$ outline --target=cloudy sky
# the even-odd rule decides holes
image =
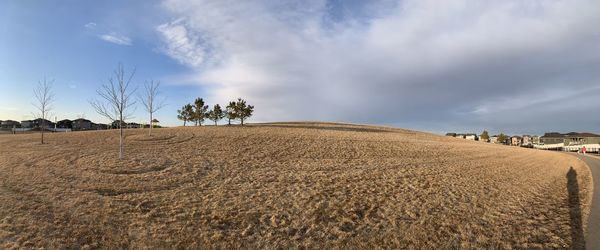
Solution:
[[[262,1],[101,1],[15,1],[0,1],[0,119],[28,120],[32,109],[32,87],[42,78],[54,79],[56,95],[55,113],[60,118],[75,118],[82,114],[93,120],[103,121],[88,104],[96,89],[107,80],[119,61],[128,69],[136,68],[135,83],[140,84],[151,79],[161,81],[168,106],[159,112],[158,117],[165,125],[181,125],[176,119],[176,110],[196,97],[204,97],[211,105],[242,97],[257,107],[252,122],[311,120],[380,124],[437,132],[479,132],[485,128],[493,133],[531,133],[581,131],[600,132],[600,27],[600,2],[595,0],[549,0],[545,1],[503,0],[446,0],[360,1],[356,0]],[[146,118],[139,106],[134,120],[141,122]]]

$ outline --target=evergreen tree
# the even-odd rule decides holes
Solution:
[[[195,123],[195,125],[199,125],[201,126],[207,116],[208,107],[202,98],[197,98],[194,102],[193,119]]]
[[[228,125],[231,125],[231,121],[237,119],[236,106],[236,102],[229,102],[228,106],[226,107],[225,116],[228,120]]]
[[[505,136],[502,132],[498,137],[497,139],[497,143],[504,144],[507,138],[506,135]]]
[[[219,104],[215,104],[212,110],[208,112],[208,118],[213,121],[214,121],[215,125],[216,126],[217,126],[217,122],[225,117],[225,113],[224,112],[221,108]]]
[[[480,139],[483,141],[487,141],[485,142],[489,141],[489,137],[490,139],[488,132],[489,131],[484,130],[480,136]]]
[[[252,105],[247,105],[245,100],[238,98],[237,102],[235,104],[235,110],[237,118],[239,118],[243,127],[244,123],[244,119],[245,120],[250,117],[251,117],[254,110],[254,106]]]
[[[177,110],[178,114],[177,118],[180,120],[184,121],[184,126],[186,126],[186,122],[191,121],[193,120],[194,114],[193,106],[191,104],[187,104],[183,106],[181,110]]]

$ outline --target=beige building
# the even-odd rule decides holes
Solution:
[[[518,136],[515,136],[511,137],[511,145],[514,146],[521,146],[522,142],[522,137]]]

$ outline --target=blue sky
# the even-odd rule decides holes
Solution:
[[[33,110],[33,89],[37,83],[45,77],[54,80],[54,91],[57,96],[53,111],[59,119],[64,118],[73,119],[82,114],[98,122],[107,122],[92,111],[88,102],[102,83],[106,83],[119,62],[123,63],[126,69],[136,69],[134,83],[140,84],[149,79],[162,80],[189,70],[186,66],[178,63],[159,51],[161,43],[153,28],[169,18],[161,15],[158,3],[151,4],[147,1],[63,1],[59,3],[48,1],[3,1],[0,5],[0,79],[1,92],[0,119],[11,119],[20,120],[29,119]],[[203,94],[201,86],[169,81],[162,81],[162,90],[168,105],[156,115],[166,124],[173,125],[179,124],[175,117],[176,111],[183,103]],[[101,39],[105,35],[122,36],[131,40],[129,45],[115,43]],[[145,121],[145,115],[140,105],[137,109],[135,121]],[[143,18],[151,13],[155,13],[151,19]],[[133,15],[132,10],[141,10]]]
[[[95,114],[88,102],[121,61],[127,69],[137,68],[134,82],[139,85],[150,79],[161,81],[168,105],[156,115],[166,125],[181,125],[176,119],[176,110],[196,97],[204,97],[209,104],[226,102],[241,96],[256,106],[253,122],[299,120],[313,120],[379,124],[436,132],[477,132],[486,129],[493,133],[540,134],[547,131],[584,131],[600,133],[600,118],[590,114],[589,107],[595,107],[600,93],[600,2],[592,0],[523,1],[519,0],[413,0],[343,1],[339,0],[273,1],[196,0],[132,1],[0,1],[0,119],[28,120],[32,111],[33,86],[45,76],[55,80],[56,103],[54,111],[59,118],[74,118],[83,113],[91,120],[107,122]],[[143,122],[146,116],[138,105],[134,121]]]

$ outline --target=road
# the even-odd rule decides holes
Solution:
[[[592,205],[590,215],[588,219],[588,232],[585,238],[586,249],[600,249],[600,157],[589,156],[579,155],[575,155],[580,159],[584,161],[589,167],[592,173],[593,181],[594,185],[593,190]]]

